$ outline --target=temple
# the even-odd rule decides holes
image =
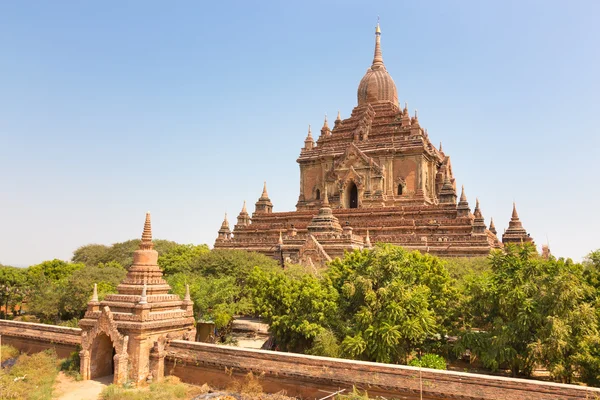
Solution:
[[[260,252],[279,259],[310,265],[322,264],[348,250],[365,248],[376,242],[385,242],[446,257],[487,255],[491,249],[503,247],[492,221],[488,229],[478,201],[472,213],[463,187],[458,198],[450,156],[432,144],[426,129],[422,128],[416,109],[411,116],[407,105],[400,107],[395,83],[384,65],[381,47],[381,31],[378,23],[375,34],[375,48],[373,61],[358,86],[356,106],[348,118],[342,119],[339,112],[332,129],[326,117],[318,139],[314,139],[310,126],[297,162],[300,167],[300,188],[295,212],[273,212],[273,206],[265,185],[251,218],[244,205],[232,232],[226,217],[213,247],[239,249]],[[503,238],[508,242],[530,240],[522,226],[512,222]]]
[[[153,248],[150,214],[147,212],[140,248],[134,252],[133,263],[125,278],[117,288],[118,293],[109,295],[103,300],[99,302],[96,285],[84,317],[78,324],[82,330],[80,360],[80,372],[83,380],[92,379],[114,373],[114,384],[120,384],[130,381],[137,383],[148,379],[154,373],[153,379],[161,379],[164,373],[164,348],[168,341],[175,339],[194,339],[195,329],[193,314],[193,305],[187,286],[184,301],[177,294],[169,294],[170,286],[162,277],[162,272],[157,263],[159,254]]]

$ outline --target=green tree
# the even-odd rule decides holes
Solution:
[[[196,266],[200,264],[199,257],[210,252],[210,251],[207,245],[196,245],[189,244],[185,245],[178,245],[171,248],[159,256],[158,263],[165,275],[172,275],[178,273],[191,273],[193,266]]]
[[[311,347],[315,338],[325,329],[330,328],[337,318],[337,304],[338,294],[329,281],[319,279],[311,275],[307,274],[300,276],[296,274],[290,275],[281,270],[266,270],[255,268],[249,278],[255,310],[270,324],[270,331],[274,336],[281,350],[301,352]]]
[[[4,318],[7,319],[10,310],[14,308],[17,304],[21,303],[27,291],[26,284],[26,272],[24,269],[13,267],[0,265],[0,308],[4,305]]]
[[[598,342],[598,323],[593,304],[589,301],[593,293],[593,288],[585,282],[583,267],[568,260],[552,258],[545,260],[538,256],[535,247],[526,244],[521,246],[509,245],[491,255],[492,273],[484,275],[470,286],[469,303],[473,309],[473,324],[478,330],[468,330],[462,333],[456,351],[461,352],[468,348],[481,359],[485,366],[492,369],[509,368],[513,375],[530,375],[536,364],[544,366],[556,381],[571,382],[576,375],[587,376],[587,368],[594,363],[590,351]]]
[[[413,350],[435,336],[440,337],[445,331],[444,326],[448,323],[446,311],[455,300],[456,294],[450,277],[442,261],[435,257],[415,251],[409,252],[398,246],[379,244],[374,250],[355,251],[347,254],[343,260],[337,259],[330,263],[328,275],[339,294],[339,306],[341,321],[338,333],[342,339],[342,352],[348,357],[380,362],[405,362]]]
[[[106,246],[97,244],[91,244],[80,247],[74,251],[72,261],[76,263],[83,263],[88,266],[93,266],[102,263],[117,262],[128,270],[133,262],[133,254],[135,250],[139,249],[140,239],[127,240],[129,241],[115,243],[110,246]],[[165,240],[153,239],[154,248],[160,255],[169,251],[178,245],[177,243]]]
[[[70,263],[62,260],[54,259],[55,260],[46,261],[28,268],[27,272],[29,279],[34,281],[42,279],[46,279],[52,282],[56,282],[68,277],[76,271],[85,267],[85,265],[80,263]]]
[[[94,266],[100,263],[104,262],[108,259],[108,255],[109,247],[105,245],[97,244],[89,244],[80,247],[74,251],[73,256],[71,260],[74,263],[82,263],[88,266]]]

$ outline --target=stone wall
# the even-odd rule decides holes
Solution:
[[[286,391],[288,395],[319,399],[327,394],[322,391],[335,391],[341,388],[352,389],[353,385],[373,396],[379,395],[388,398],[419,399],[420,386],[423,391],[423,399],[481,399],[524,400],[591,399],[600,398],[600,389],[577,386],[475,374],[414,368],[406,366],[390,365],[259,350],[246,349],[174,340],[168,347],[164,373],[177,376],[186,382],[198,384],[206,383],[216,387],[227,387],[250,372],[258,375],[266,392]]]
[[[76,351],[81,342],[81,329],[42,324],[4,320],[0,320],[0,334],[2,337],[2,344],[10,345],[24,352],[33,353],[52,348],[56,350],[58,356],[61,358],[69,356],[71,352]]]

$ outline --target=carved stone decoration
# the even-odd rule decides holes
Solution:
[[[92,366],[90,362],[90,356],[94,356],[92,349],[93,345],[99,334],[104,333],[110,340],[115,352],[114,365],[114,383],[119,384],[126,382],[127,378],[127,363],[128,357],[127,353],[128,337],[121,334],[118,330],[113,318],[113,315],[108,306],[104,306],[101,311],[97,323],[87,330],[82,333],[82,349],[80,353],[81,363],[81,375],[83,380],[92,379]]]
[[[177,294],[168,294],[171,288],[163,278],[162,273],[157,264],[158,254],[153,248],[150,218],[147,214],[140,248],[134,252],[133,263],[123,281],[117,287],[117,294],[108,294],[102,302],[95,297],[89,303],[84,317],[79,324],[82,330],[81,375],[84,380],[114,374],[114,383],[119,384],[129,381],[136,384],[147,380],[151,374],[152,379],[161,379],[164,374],[164,347],[169,339],[187,339],[195,337],[193,310],[193,303],[187,294],[183,301]],[[156,342],[159,349],[151,354]]]
[[[298,260],[300,264],[309,266],[312,265],[314,266],[314,262],[321,264],[321,265],[328,261],[331,261],[331,257],[327,254],[323,247],[317,240],[313,235],[309,235],[304,244],[299,250],[298,256]]]
[[[232,240],[215,240],[214,248],[239,249],[265,254],[279,260],[296,259],[308,236],[312,234],[330,257],[343,257],[345,251],[363,248],[367,230],[371,241],[389,243],[446,257],[487,256],[492,249],[502,248],[502,244],[494,232],[482,226],[481,221],[475,222],[465,197],[457,204],[457,186],[448,152],[434,146],[430,139],[438,134],[429,135],[416,112],[412,118],[407,104],[401,109],[398,104],[397,89],[383,62],[380,45],[381,33],[378,28],[376,32],[376,45],[373,63],[358,85],[357,95],[358,103],[347,118],[338,117],[332,130],[319,138],[317,146],[304,146],[297,159],[300,171],[300,188],[295,210],[279,212],[252,214],[252,224],[236,226]],[[517,221],[513,221],[504,241],[527,240]],[[326,189],[330,191],[328,211],[323,209],[323,201],[316,201],[316,188],[321,188],[321,199]],[[279,247],[279,232],[287,230],[292,224],[297,231],[296,236],[282,237],[283,247]],[[339,235],[334,217],[345,226],[352,226],[352,234]],[[432,218],[441,225],[434,230],[427,222]],[[426,235],[427,246],[419,239]],[[317,265],[319,261],[310,255],[313,264]]]

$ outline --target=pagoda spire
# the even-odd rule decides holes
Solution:
[[[241,211],[243,213],[247,213],[246,202],[244,199],[243,206],[243,207]]]
[[[330,136],[331,132],[331,130],[328,125],[327,114],[325,114],[324,123],[322,128],[321,129],[321,136],[323,137]]]
[[[309,123],[308,128],[308,133],[306,138],[304,142],[305,144],[304,149],[306,150],[310,150],[313,148],[314,148],[315,143],[314,142],[311,129],[311,125]],[[266,182],[265,185],[266,187]]]
[[[267,188],[266,181],[264,181],[263,192],[262,190],[261,198],[268,198]],[[310,125],[309,127],[309,134],[310,132]]]
[[[493,219],[494,218],[490,218],[490,223],[489,228],[488,228],[490,232],[491,232],[495,235],[497,235],[497,231],[494,224]]]
[[[98,302],[99,300],[98,298],[97,285],[98,284],[94,283],[93,293],[91,301],[94,302]]]
[[[145,282],[144,284],[141,295],[140,300],[138,304],[147,304],[147,285]]]
[[[229,228],[228,217],[227,219],[227,214],[225,211],[224,217],[224,221],[223,219],[222,226],[220,227],[225,228]]]
[[[516,208],[516,204],[517,203],[513,202],[513,208],[512,215],[511,219],[514,220],[519,220],[519,217]]]
[[[150,212],[147,212],[146,214],[143,232],[142,235],[142,239],[140,245],[140,249],[143,250],[152,250],[153,248],[152,236],[151,223],[151,216]]]
[[[440,140],[439,151],[440,153],[444,153],[443,152],[442,142]]]
[[[457,206],[457,216],[460,217],[464,217],[469,216],[470,212],[470,208],[467,199],[464,188],[464,184],[462,187],[460,199]]]
[[[371,240],[370,242],[369,230],[367,229],[365,240],[365,247],[370,248],[372,247]]]
[[[517,212],[516,208],[516,204],[517,203],[513,202],[513,207],[511,219],[510,218],[508,229],[506,229],[502,237],[502,243],[521,243],[526,242],[533,243],[533,240],[524,228]]]
[[[327,187],[325,187],[324,194],[324,199],[322,203],[322,206],[325,207],[329,207],[329,203],[328,196]]]
[[[280,229],[279,233],[279,237],[278,242],[279,245],[283,245],[283,241],[282,232]]]
[[[185,286],[186,290],[185,294],[184,301],[191,301],[190,293],[189,284],[186,284]]]
[[[335,122],[337,123],[341,122],[341,117],[340,110],[338,110],[337,116]]]
[[[374,53],[374,57],[371,69],[377,69],[383,66],[384,66],[382,54],[381,47],[380,43],[381,31],[379,23],[379,19],[378,21],[375,34],[376,36],[375,50]]]

